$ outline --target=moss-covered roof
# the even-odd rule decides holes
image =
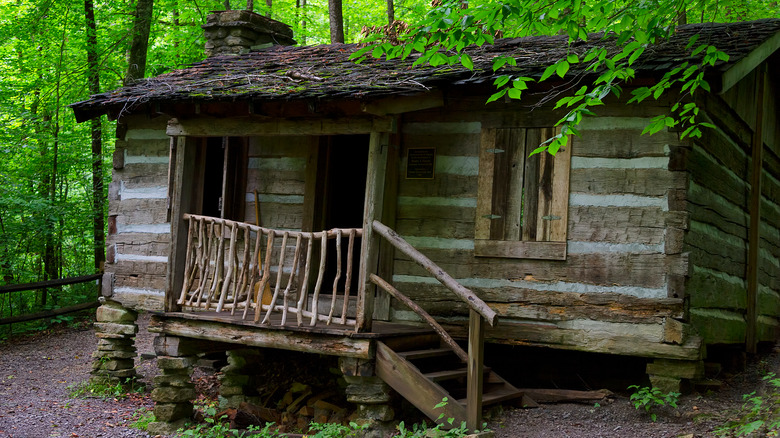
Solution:
[[[369,100],[390,95],[418,94],[424,90],[476,83],[492,82],[496,76],[508,73],[539,78],[547,66],[564,56],[568,49],[566,36],[534,37],[496,40],[495,44],[466,49],[474,61],[473,72],[459,65],[425,66],[411,67],[416,55],[404,60],[380,60],[369,58],[357,65],[348,57],[358,49],[357,45],[339,44],[297,47],[293,46],[276,46],[266,50],[239,55],[214,56],[183,69],[140,81],[130,86],[93,96],[88,100],[71,105],[80,121],[102,114],[130,111],[146,103],[257,100],[333,100],[346,98]],[[688,40],[693,34],[701,34],[697,44],[710,43],[731,56],[720,71],[737,62],[780,31],[780,19],[768,19],[758,21],[723,24],[701,24],[680,26],[672,40],[647,48],[635,66],[638,76],[654,76],[689,58]],[[496,55],[512,55],[517,61],[516,67],[506,66],[497,72],[492,71],[492,60]],[[570,49],[582,54],[595,45],[604,44],[597,34],[588,41],[577,43]],[[567,75],[573,77],[583,73],[583,65],[573,65]]]

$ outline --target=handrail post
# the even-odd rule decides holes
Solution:
[[[485,319],[475,310],[471,308],[469,322],[468,354],[467,375],[467,416],[466,423],[467,427],[471,432],[481,428],[482,418],[482,402],[484,367],[484,341]]]

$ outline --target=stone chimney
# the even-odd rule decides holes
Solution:
[[[206,57],[225,54],[237,54],[246,53],[253,49],[257,50],[274,45],[294,45],[292,28],[285,24],[246,10],[229,10],[225,11],[214,11],[207,18],[207,23],[201,26],[205,31],[206,42],[205,47]]]

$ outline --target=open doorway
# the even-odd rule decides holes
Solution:
[[[341,135],[322,137],[320,157],[324,164],[320,169],[319,185],[321,189],[322,205],[320,220],[315,222],[321,224],[321,229],[344,228],[362,228],[363,222],[366,178],[368,166],[369,135]],[[330,287],[335,279],[336,271],[336,246],[329,245],[324,284]],[[353,260],[351,288],[353,295],[357,290],[361,241],[358,237],[355,241],[355,256]],[[342,256],[343,270],[347,262],[345,247]]]

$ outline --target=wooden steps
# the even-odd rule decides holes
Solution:
[[[397,342],[391,347],[382,342],[377,342],[376,365],[377,375],[431,419],[447,426],[446,419],[454,418],[453,425],[457,426],[466,420],[466,392],[467,368],[449,347],[442,347],[436,342]],[[488,367],[484,367],[482,400],[484,406],[498,403],[522,397],[522,393],[495,373]],[[443,407],[435,408],[445,397],[448,401]]]

